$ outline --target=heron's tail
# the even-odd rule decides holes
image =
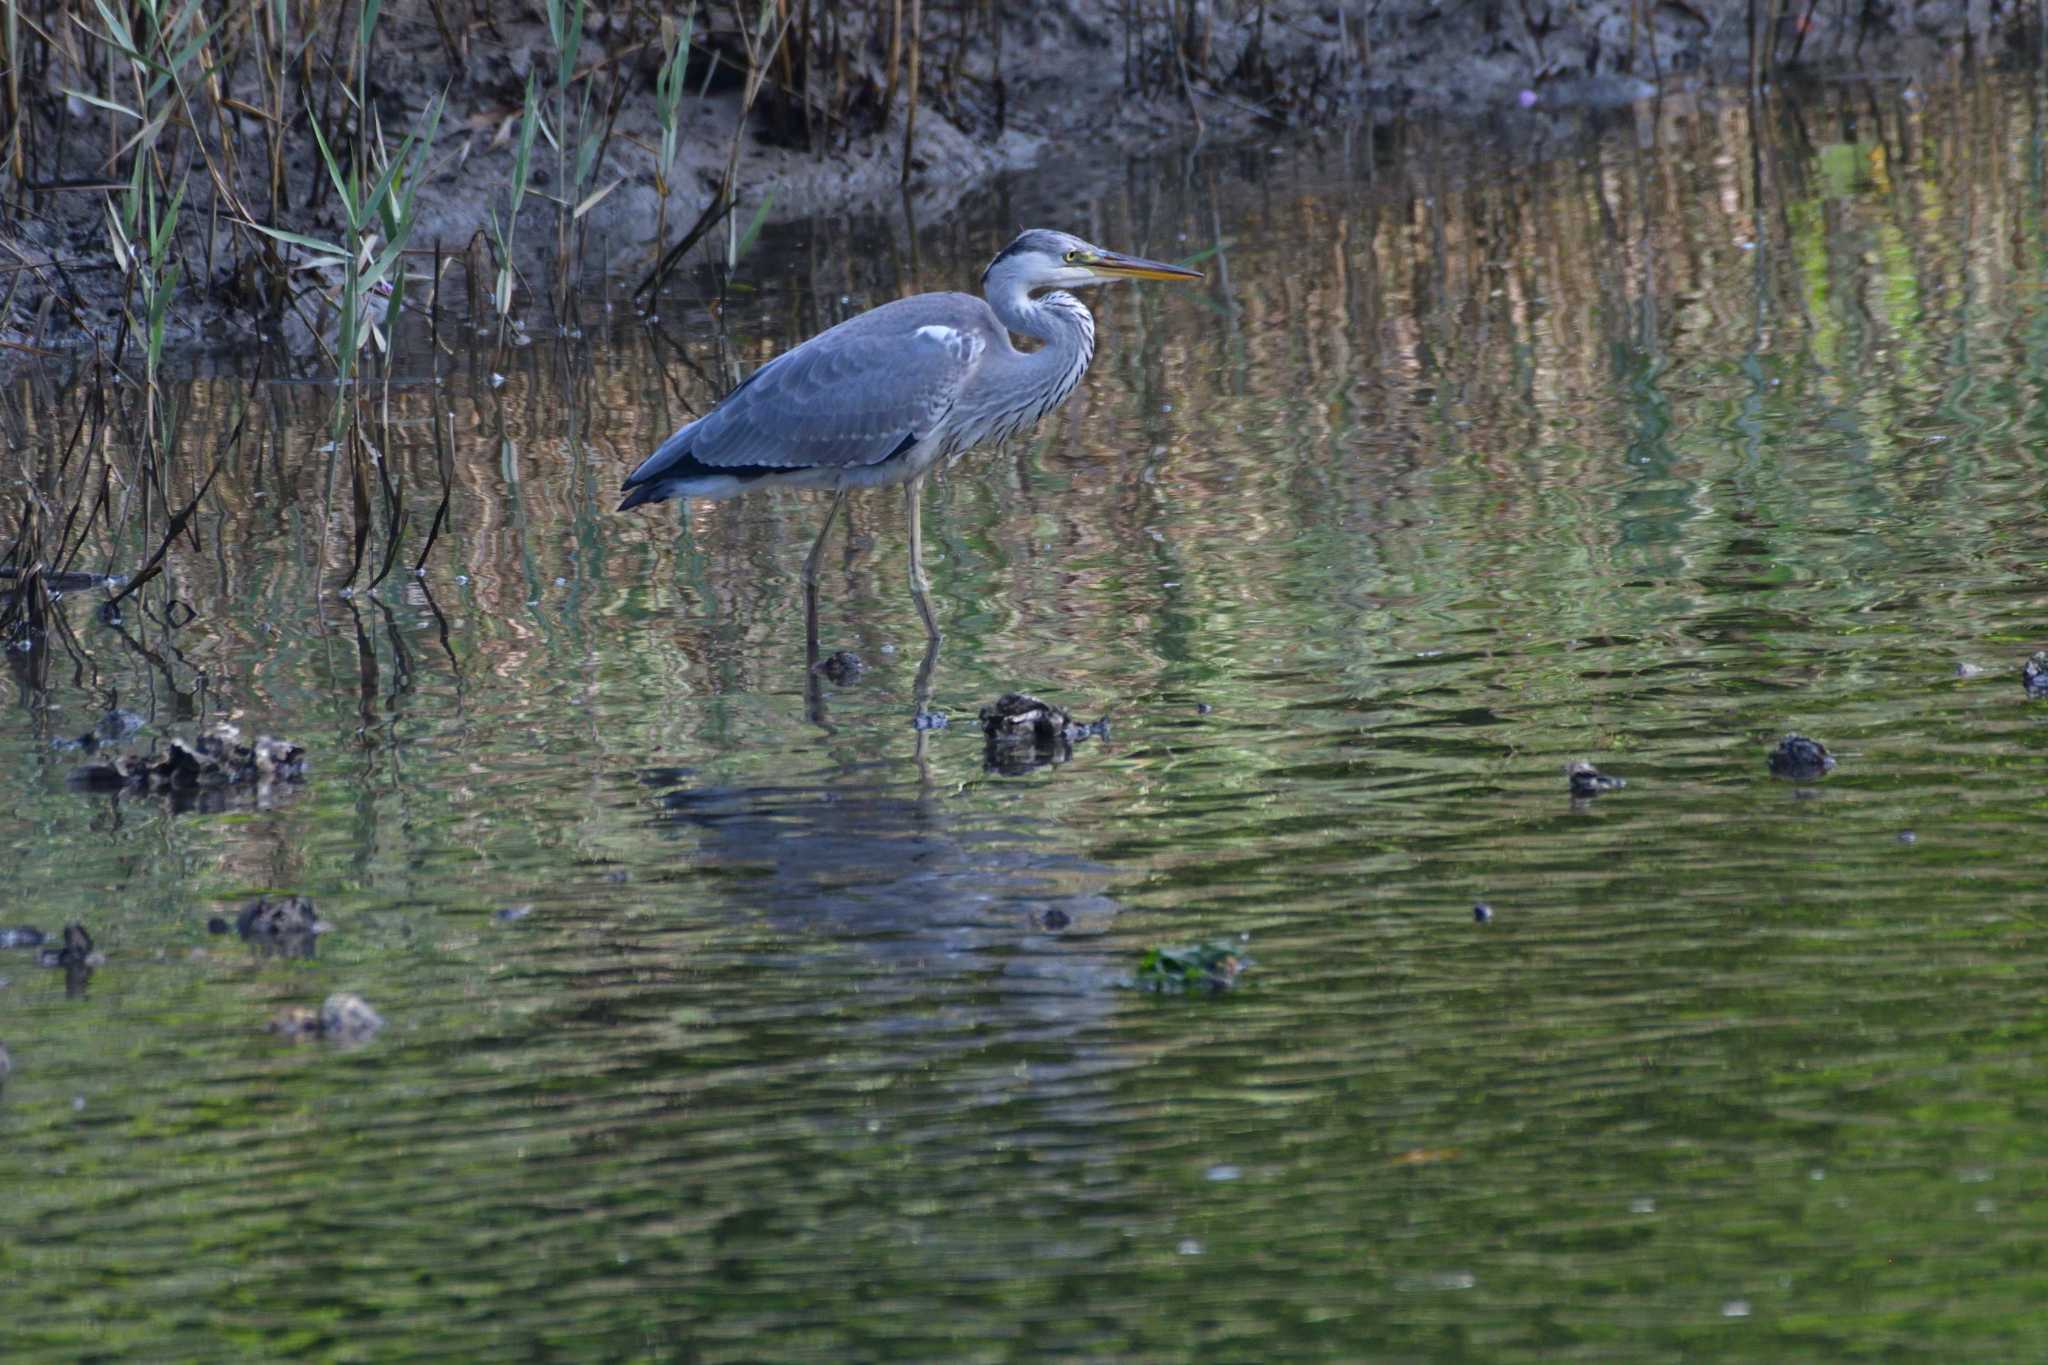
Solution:
[[[649,482],[636,485],[629,485],[625,495],[617,509],[622,512],[649,503],[663,501],[672,496],[672,485],[659,482]]]

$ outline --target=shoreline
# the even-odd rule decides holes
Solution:
[[[660,37],[595,31],[576,39],[599,54],[563,84],[553,105],[531,93],[548,79],[550,33],[534,19],[506,19],[454,61],[364,62],[356,78],[376,115],[386,162],[401,130],[439,118],[409,169],[408,261],[436,248],[469,265],[469,293],[488,299],[501,287],[504,317],[523,325],[595,272],[643,276],[701,215],[721,206],[725,216],[692,250],[722,258],[766,224],[906,202],[915,221],[936,221],[997,176],[1052,166],[1067,147],[1090,159],[1420,119],[1511,130],[1678,93],[1725,88],[1751,71],[1742,0],[1661,5],[1647,24],[1628,0],[1588,0],[1546,28],[1475,5],[1442,10],[1424,0],[1383,2],[1368,25],[1337,7],[1274,5],[1231,19],[1194,4],[1184,32],[1129,24],[1107,0],[1061,0],[974,31],[965,5],[951,48],[942,28],[932,39],[944,73],[912,104],[894,63],[879,111],[879,29],[839,48],[838,90],[855,89],[837,120],[800,101],[801,133],[771,79],[787,50],[747,46],[744,76],[731,53],[753,35],[705,31],[681,46],[688,86],[663,127],[648,85],[659,82]],[[16,177],[0,242],[15,266],[0,331],[1,365],[89,355],[151,330],[136,287],[155,278],[159,352],[277,342],[314,361],[348,309],[338,257],[313,272],[301,240],[366,243],[364,261],[390,244],[375,229],[354,235],[317,153],[342,136],[281,138],[269,148],[274,222],[247,183],[260,139],[236,149],[231,132],[196,132],[205,101],[185,100],[186,123],[158,133],[173,144],[149,169],[167,183],[182,170],[181,200],[149,183],[147,205],[101,167],[102,114],[76,93],[59,97],[37,176]],[[2039,49],[2030,14],[2009,6],[1974,16],[1969,4],[1935,0],[1916,9],[1907,32],[1829,30],[1815,8],[1777,30],[1772,73],[1894,80]],[[113,244],[109,215],[146,223],[169,202],[182,206],[156,275]],[[438,52],[424,6],[399,2],[383,18],[382,50]],[[533,110],[587,141],[522,155],[519,128]],[[248,93],[224,77],[215,102],[242,115]],[[590,114],[600,80],[610,80],[601,126]],[[589,265],[589,241],[610,245],[602,267]],[[661,152],[673,149],[665,177],[654,174]],[[847,83],[850,60],[870,84]]]

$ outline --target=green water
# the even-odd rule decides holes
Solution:
[[[1740,108],[1668,109],[1581,140],[1523,129],[1506,149],[1422,129],[1130,166],[1086,196],[1028,176],[908,244],[899,224],[818,225],[762,246],[714,324],[692,291],[650,325],[591,293],[584,332],[500,354],[410,346],[377,441],[404,495],[405,548],[383,586],[344,599],[354,522],[317,387],[218,374],[186,384],[173,490],[196,487],[245,401],[249,425],[159,582],[116,634],[74,595],[65,636],[14,654],[0,748],[10,924],[86,923],[107,959],[77,993],[23,950],[0,954],[0,1032],[15,1062],[0,1105],[0,1349],[9,1358],[941,1360],[2024,1360],[2048,1355],[2043,1103],[2048,705],[2023,700],[2019,662],[2048,642],[2048,116],[2038,87],[1986,81],[1928,90],[1823,88],[1752,129]],[[1079,393],[1030,439],[965,458],[927,494],[927,561],[948,639],[929,686],[948,729],[914,731],[922,634],[907,592],[901,499],[868,494],[826,556],[821,638],[870,666],[849,686],[808,683],[798,571],[824,502],[804,494],[613,514],[618,478],[687,411],[801,335],[909,289],[961,287],[1027,221],[1170,259],[1208,250],[1209,285],[1097,293],[1105,351]],[[140,745],[224,716],[312,749],[304,790],[211,813],[72,791],[73,736],[115,704],[147,717]],[[975,708],[1019,686],[1111,723],[1064,764],[1014,778],[985,770]],[[1224,998],[1163,1001],[1120,986],[1149,945],[1241,935],[1255,964]],[[11,485],[47,486],[91,375],[10,390]],[[309,961],[263,956],[206,925],[266,888],[310,895],[332,928]],[[264,1021],[336,990],[359,991],[390,1021],[366,1047],[284,1044]],[[1769,777],[1766,749],[1795,728],[1832,746],[1840,769],[1807,789]],[[1562,767],[1583,756],[1630,782],[1575,809]],[[84,560],[132,570],[154,539],[98,530]],[[451,471],[447,529],[410,583],[441,489]]]

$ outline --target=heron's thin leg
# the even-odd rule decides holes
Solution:
[[[827,516],[805,561],[804,580],[807,587],[815,589],[818,579],[818,569],[823,549],[834,521],[847,496],[847,490],[841,489],[835,493],[834,501],[829,506]]]
[[[925,476],[921,475],[906,483],[906,507],[910,556],[909,565],[909,586],[930,640],[936,642],[943,637],[928,599],[929,584],[922,567],[921,518],[921,492]]]
[[[927,750],[927,741],[931,730],[944,723],[946,717],[932,711],[930,704],[936,668],[941,652],[941,637],[934,633],[928,636],[926,649],[916,675],[914,686],[914,720],[916,734],[913,757],[919,769],[921,781],[928,787],[931,781]]]

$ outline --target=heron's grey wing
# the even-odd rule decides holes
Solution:
[[[879,463],[928,435],[945,419],[980,363],[996,325],[984,301],[964,295],[924,295],[885,305],[832,328],[761,367],[707,415],[679,430],[632,473],[626,487],[689,470],[727,472],[856,467]]]

